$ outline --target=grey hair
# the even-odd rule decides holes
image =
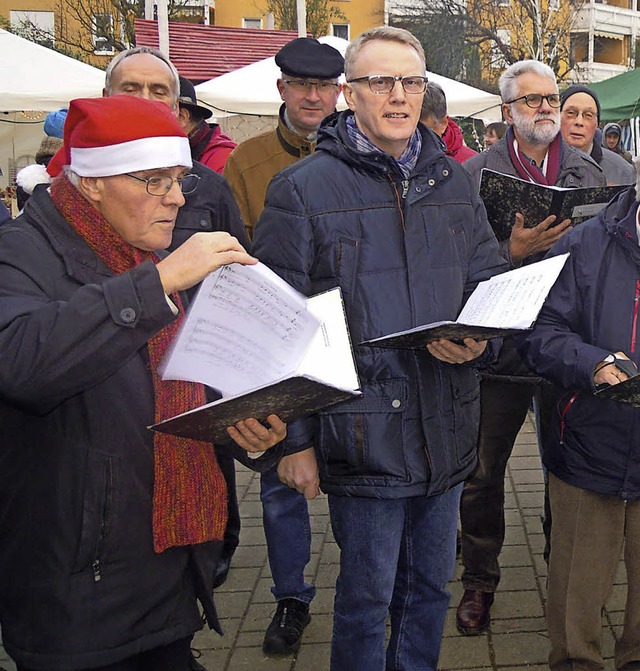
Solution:
[[[157,58],[166,64],[171,71],[174,79],[174,96],[176,101],[178,100],[180,93],[179,73],[175,67],[167,57],[160,51],[152,47],[144,46],[139,46],[120,52],[114,57],[106,68],[105,77],[105,90],[109,96],[112,83],[113,72],[118,65],[126,58],[139,54],[149,54]]]
[[[67,165],[63,167],[63,171],[67,178],[68,178],[72,185],[79,189],[81,185],[81,177]]]
[[[369,42],[376,40],[389,41],[407,45],[416,51],[426,71],[426,60],[423,47],[414,35],[405,29],[387,26],[381,26],[362,33],[350,43],[346,50],[344,67],[345,77],[347,81],[354,75],[353,71],[356,60],[362,48]]]
[[[447,115],[447,107],[446,96],[441,86],[434,82],[429,81],[423,100],[421,110],[421,119],[428,119],[432,116],[436,122],[441,122]]]
[[[556,83],[556,77],[553,71],[548,65],[536,60],[521,60],[509,66],[500,77],[499,82],[499,88],[501,97],[503,102],[515,99],[518,95],[517,79],[522,75],[531,72],[547,78]]]

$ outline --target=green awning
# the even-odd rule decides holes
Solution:
[[[612,121],[619,122],[640,115],[640,69],[635,69],[603,81],[586,85],[597,93],[601,106],[601,122],[608,122]]]

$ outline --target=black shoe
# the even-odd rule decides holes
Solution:
[[[299,650],[302,633],[311,620],[308,604],[293,598],[287,598],[278,602],[276,612],[266,632],[263,643],[263,652],[268,655],[288,654]]]

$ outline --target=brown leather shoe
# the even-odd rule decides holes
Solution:
[[[456,612],[456,622],[459,632],[464,635],[476,635],[480,634],[486,630],[490,623],[490,609],[494,599],[494,594],[490,592],[485,592],[474,590],[465,590],[462,598]]]

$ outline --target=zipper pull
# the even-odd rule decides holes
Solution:
[[[94,575],[94,581],[97,582],[101,580],[100,562],[99,559],[93,560],[92,567]]]
[[[402,199],[406,199],[407,194],[409,189],[409,180],[402,180],[402,188],[403,186],[402,195]]]

